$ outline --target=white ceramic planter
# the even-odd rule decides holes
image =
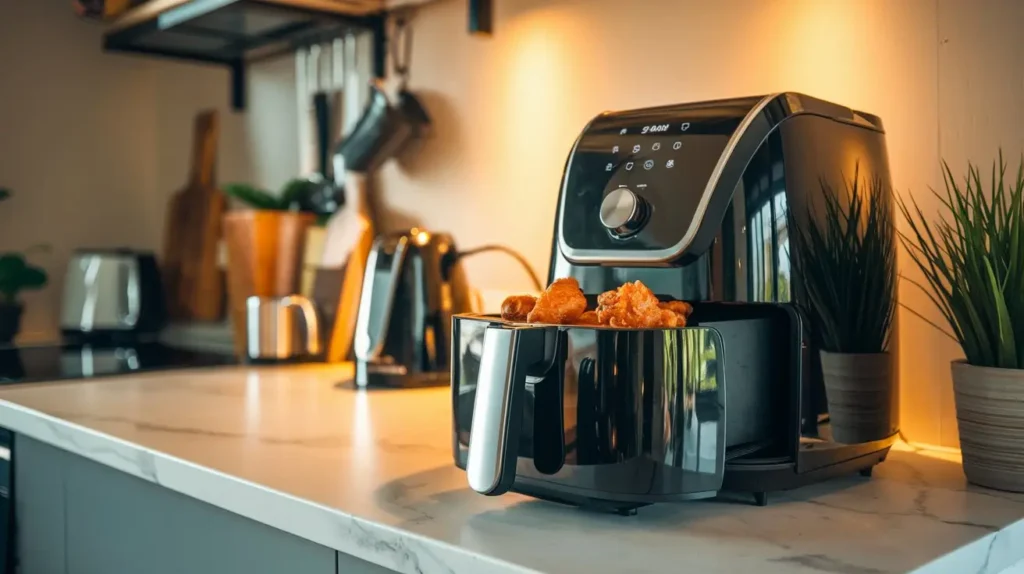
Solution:
[[[833,440],[840,443],[851,444],[884,439],[897,431],[895,411],[897,405],[892,356],[888,353],[860,354],[836,353],[821,351],[821,362]]]
[[[1024,370],[972,366],[963,361],[954,361],[951,366],[964,471],[968,481],[985,487],[1024,493]]]

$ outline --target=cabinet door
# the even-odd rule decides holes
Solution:
[[[21,574],[65,574],[65,544],[64,485],[66,453],[18,434],[15,439],[13,454],[16,545]]]
[[[396,571],[391,570],[350,555],[339,552],[337,553],[337,574],[388,574]]]
[[[67,574],[110,574],[145,572],[151,574],[191,573],[196,574],[277,574],[285,572],[297,574],[335,574],[335,551],[171,491],[159,486],[68,453],[66,481],[66,538]]]

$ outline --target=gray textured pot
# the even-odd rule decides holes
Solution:
[[[821,351],[822,372],[828,407],[833,441],[841,443],[852,444],[883,439],[896,432],[896,419],[894,411],[896,403],[892,356],[888,353],[862,354],[836,353]]]
[[[968,481],[982,486],[1007,491],[1024,492],[1024,370],[972,366],[963,361],[954,361],[951,366],[964,471]]]

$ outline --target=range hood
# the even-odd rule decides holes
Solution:
[[[104,36],[104,50],[139,53],[229,66],[232,71],[232,99],[235,109],[243,109],[245,104],[244,77],[246,63],[293,52],[297,49],[334,38],[351,31],[370,31],[374,36],[374,71],[379,78],[384,75],[385,5],[383,0],[152,0],[125,13],[113,23]]]

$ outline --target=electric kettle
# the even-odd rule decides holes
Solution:
[[[433,233],[415,228],[407,232],[380,236],[375,241],[368,257],[356,322],[354,345],[356,385],[360,387],[414,387],[448,385],[450,374],[450,351],[452,315],[471,311],[471,293],[453,239],[447,233]]]

